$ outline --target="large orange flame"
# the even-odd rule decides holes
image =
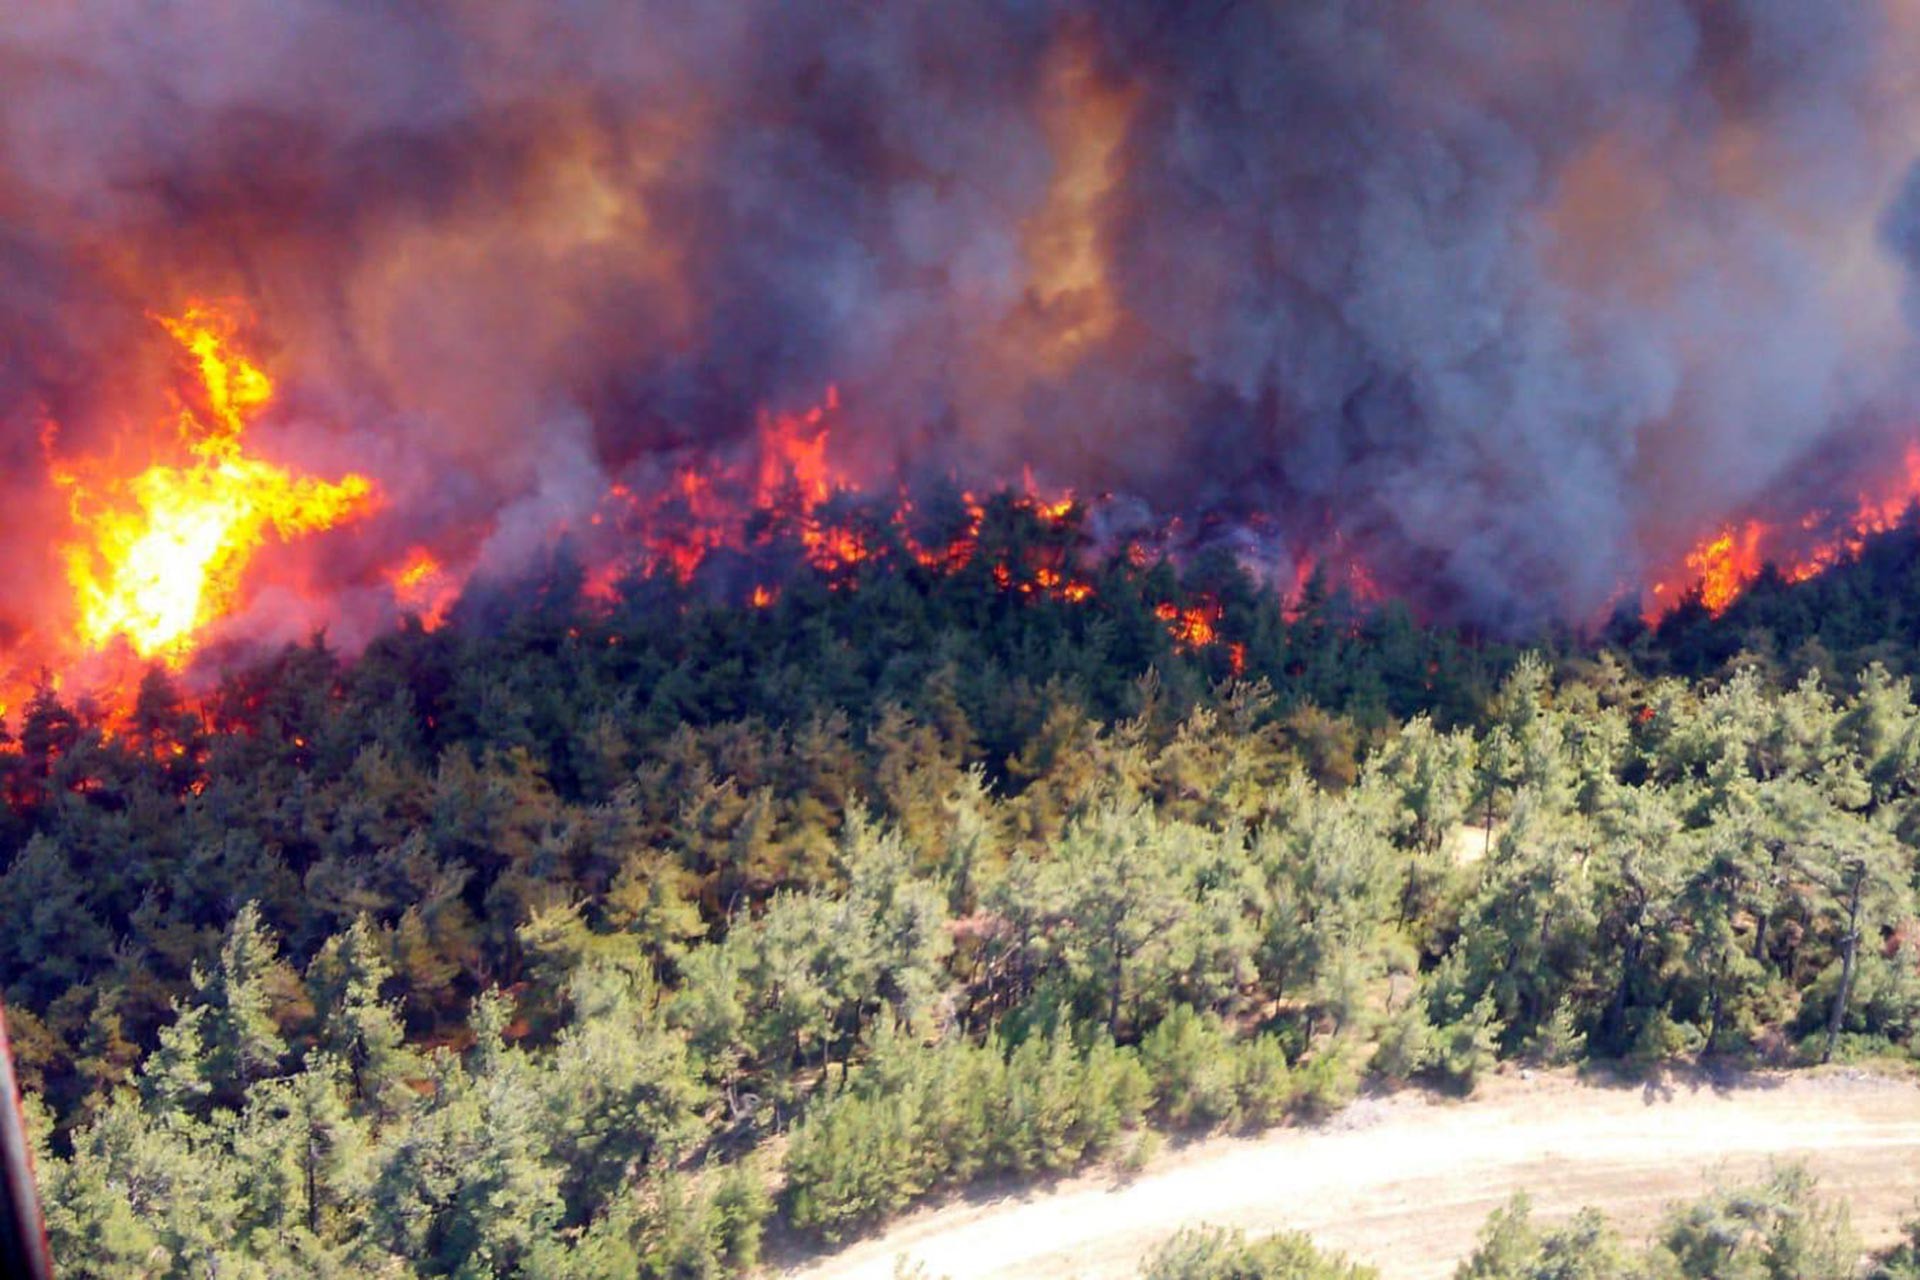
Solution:
[[[1786,582],[1802,582],[1858,555],[1871,537],[1894,530],[1920,496],[1920,443],[1905,449],[1902,467],[1868,492],[1859,493],[1851,509],[1841,513],[1828,509],[1810,511],[1789,525],[1754,518],[1722,526],[1685,554],[1680,572],[1653,585],[1647,618],[1654,622],[1677,606],[1691,587],[1697,586],[1701,603],[1714,616],[1720,615],[1740,597],[1769,563],[1775,565]]]
[[[242,436],[273,397],[270,377],[234,346],[237,322],[218,307],[201,304],[159,322],[193,360],[199,383],[198,405],[184,401],[178,417],[179,454],[174,462],[156,462],[131,477],[115,475],[107,463],[96,460],[53,466],[54,481],[67,492],[75,536],[61,547],[77,607],[77,637],[87,649],[103,649],[122,637],[137,655],[178,666],[192,650],[200,628],[234,608],[246,564],[270,532],[284,540],[335,526],[368,510],[374,491],[369,479],[353,473],[331,483],[299,475],[245,452]]]
[[[416,546],[409,549],[405,559],[387,572],[386,578],[397,605],[418,618],[424,630],[433,631],[441,625],[457,598],[462,584],[428,548]]]
[[[239,346],[241,325],[234,312],[198,303],[157,323],[180,348],[183,378],[177,411],[129,468],[125,438],[104,456],[61,458],[51,428],[46,442],[54,481],[66,496],[73,527],[58,545],[75,600],[67,635],[7,654],[13,668],[0,692],[0,717],[31,688],[30,668],[80,678],[110,722],[137,680],[130,656],[180,667],[202,642],[208,625],[240,608],[250,562],[268,538],[291,539],[361,517],[375,501],[373,482],[355,473],[330,481],[301,475],[249,452],[248,432],[274,400],[274,379]],[[868,500],[859,479],[837,463],[829,436],[842,411],[837,389],[829,387],[820,403],[797,412],[761,414],[751,444],[722,451],[693,450],[656,485],[615,483],[589,518],[588,596],[610,600],[635,578],[661,577],[688,585],[718,553],[755,568],[744,578],[731,561],[713,579],[734,582],[752,607],[768,610],[781,598],[781,556],[821,576],[832,590],[853,590],[874,573],[901,569],[943,578],[973,570],[1012,600],[1082,605],[1096,595],[1089,575],[1089,507],[1071,490],[1045,491],[1026,468],[1018,485],[990,498],[962,491],[946,510],[920,510],[905,484],[885,507]],[[430,631],[443,623],[474,565],[439,546],[413,545],[378,571],[395,604]],[[1160,610],[1169,638],[1186,653],[1218,647],[1236,674],[1245,668],[1245,645],[1222,634],[1223,608],[1209,597]],[[1033,519],[1038,535],[983,544],[988,512],[1001,502]],[[1157,537],[1127,548],[1131,568],[1145,573],[1170,555],[1177,519]]]
[[[1725,527],[1687,553],[1683,563],[1698,586],[1702,603],[1714,616],[1724,612],[1758,575],[1764,564],[1762,547],[1771,530],[1770,526],[1758,520],[1749,520],[1736,527]],[[1666,584],[1655,585],[1654,592],[1657,601],[1667,590]]]
[[[716,551],[742,551],[770,537],[786,537],[799,547],[802,560],[837,590],[853,587],[863,566],[882,561],[891,543],[898,546],[908,562],[937,577],[960,573],[976,558],[987,506],[971,492],[962,493],[954,523],[926,542],[914,532],[920,513],[904,486],[888,520],[836,501],[863,495],[860,480],[835,464],[830,447],[830,430],[841,408],[837,389],[829,386],[821,403],[791,414],[762,413],[749,456],[728,459],[704,456],[677,469],[664,491],[646,497],[627,484],[614,484],[589,523],[618,536],[632,562],[616,558],[588,574],[587,593],[601,599],[612,597],[627,574],[660,575],[687,584]],[[1092,597],[1092,584],[1073,575],[1064,545],[1023,548],[1026,564],[994,563],[991,576],[1003,591],[1079,604]],[[1049,527],[1066,532],[1080,504],[1071,491],[1042,496],[1030,472],[1012,503]],[[778,588],[756,584],[749,602],[764,609],[777,599]]]

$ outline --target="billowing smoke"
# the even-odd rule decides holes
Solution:
[[[837,384],[848,428],[835,447],[873,474],[1038,475],[1228,527],[1255,515],[1294,553],[1340,539],[1432,613],[1507,629],[1592,616],[1730,515],[1805,502],[1811,476],[1841,495],[1914,428],[1909,261],[1920,252],[1920,199],[1906,175],[1920,149],[1920,22],[1893,0],[1636,0],[1615,4],[1296,0],[793,4],[770,0],[582,0],[531,5],[263,0],[186,5],[70,0],[15,6],[0,30],[0,437],[10,487],[1,549],[34,596],[59,501],[37,481],[47,420],[66,449],[105,439],[166,377],[147,314],[195,295],[246,299],[287,391],[270,426],[280,456],[374,475],[388,500],[368,526],[332,543],[314,572],[349,585],[383,547],[426,540],[503,569],[589,510],[611,482],[657,480],[680,452],[747,435],[759,411],[804,405]]]

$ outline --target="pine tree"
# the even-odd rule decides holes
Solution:
[[[250,1085],[277,1072],[289,1048],[281,1024],[303,996],[297,979],[279,955],[279,938],[263,923],[256,904],[247,902],[237,911],[220,951],[217,965],[209,972],[194,975],[198,997],[208,1010],[206,1022],[207,1070],[216,1098],[229,1105],[237,1105]]]
[[[383,991],[393,977],[381,940],[363,915],[345,932],[326,941],[308,969],[308,984],[320,1017],[316,1048],[332,1056],[344,1068],[352,1095],[381,1115],[391,1115],[400,1110],[410,1096],[406,1082],[421,1072],[419,1056],[407,1047],[396,1003],[383,999]]]

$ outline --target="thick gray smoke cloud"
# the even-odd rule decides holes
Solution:
[[[1812,460],[1842,496],[1881,443],[1912,428],[1911,332],[1901,309],[1920,216],[1901,185],[1920,148],[1914,78],[1920,26],[1896,4],[1746,0],[1148,3],[789,4],[774,0],[496,4],[239,0],[206,5],[10,0],[0,36],[0,447],[11,477],[37,472],[39,423],[50,414],[78,448],[161,376],[143,313],[192,295],[245,297],[280,347],[283,447],[318,468],[371,470],[392,500],[360,540],[456,540],[500,566],[583,514],[610,479],[656,476],[672,451],[746,435],[759,408],[804,405],[837,383],[865,465],[1005,477],[1027,462],[1051,482],[1129,494],[1166,513],[1268,516],[1291,548],[1343,541],[1435,613],[1508,629],[1592,615],[1725,517],[1800,500]],[[44,558],[46,495],[9,500],[9,559]]]

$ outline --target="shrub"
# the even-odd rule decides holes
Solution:
[[[1860,1249],[1844,1208],[1821,1201],[1815,1194],[1815,1180],[1803,1166],[1792,1165],[1775,1168],[1763,1182],[1720,1191],[1671,1212],[1658,1240],[1655,1257],[1671,1263],[1687,1280],[1719,1280],[1723,1277],[1750,1276],[1802,1280],[1845,1280],[1854,1275]]]
[[[1240,1233],[1209,1226],[1186,1228],[1158,1246],[1145,1260],[1141,1273],[1142,1280],[1375,1280],[1377,1271],[1319,1251],[1305,1234],[1283,1233],[1250,1242]]]
[[[786,1158],[788,1213],[794,1225],[836,1242],[848,1229],[903,1208],[930,1189],[995,1172],[1055,1172],[1069,1169],[1109,1148],[1122,1130],[1138,1125],[1151,1093],[1137,1055],[1100,1036],[1081,1050],[1067,1029],[1028,1038],[1008,1052],[998,1038],[978,1047],[959,1040],[925,1048],[890,1030],[878,1038],[873,1058],[844,1091],[820,1100],[793,1132]]]
[[[1491,995],[1484,995],[1456,1019],[1438,1028],[1435,1035],[1433,1067],[1446,1085],[1462,1094],[1471,1093],[1480,1075],[1496,1063],[1498,1044],[1504,1025],[1497,1019]]]
[[[1352,1100],[1359,1087],[1361,1075],[1358,1065],[1358,1049],[1351,1041],[1336,1038],[1324,1044],[1293,1071],[1292,1109],[1297,1113],[1311,1118],[1323,1117],[1338,1110]]]
[[[1280,1041],[1273,1035],[1261,1034],[1239,1046],[1236,1055],[1237,1086],[1241,1118],[1247,1125],[1263,1128],[1280,1123],[1294,1100],[1294,1084],[1286,1055]]]
[[[1234,1120],[1239,1112],[1239,1060],[1217,1015],[1198,1013],[1189,1006],[1180,1004],[1140,1044],[1140,1061],[1153,1085],[1157,1113],[1172,1127],[1209,1126]]]
[[[1380,1028],[1374,1053],[1370,1062],[1371,1069],[1386,1079],[1401,1084],[1428,1066],[1435,1052],[1435,1035],[1423,1001],[1416,999],[1386,1018]]]
[[[719,1256],[733,1271],[750,1272],[759,1262],[766,1222],[774,1207],[764,1178],[757,1167],[743,1163],[727,1166],[721,1173],[710,1199],[710,1212],[715,1222],[715,1235]]]

